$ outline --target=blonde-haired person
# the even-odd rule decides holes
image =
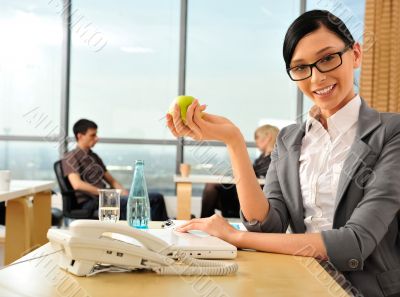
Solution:
[[[215,214],[215,209],[221,210],[223,216],[231,218],[239,217],[240,208],[236,186],[231,184],[214,184],[210,183],[205,185],[202,195],[201,217],[203,218],[211,216]],[[254,139],[256,143],[256,146],[260,152],[260,156],[253,162],[253,168],[257,178],[265,178],[271,160],[270,155],[274,147],[279,130],[277,127],[270,125],[264,125],[257,128],[254,133]]]
[[[275,145],[277,136],[280,130],[275,126],[266,124],[258,127],[254,133],[254,137],[257,147],[261,153],[259,157],[254,161],[253,166],[255,173],[258,178],[265,178],[271,160],[270,156],[273,149]]]

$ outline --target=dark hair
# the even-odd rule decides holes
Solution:
[[[73,132],[75,136],[76,139],[78,139],[78,133],[85,134],[86,134],[87,130],[90,129],[97,129],[97,125],[95,122],[85,119],[80,119],[74,124],[73,128]]]
[[[329,30],[334,33],[344,42],[346,46],[352,47],[355,42],[352,35],[342,20],[326,10],[312,10],[302,14],[291,24],[286,33],[283,46],[283,55],[287,69],[289,68],[292,57],[298,42],[306,35],[324,26]]]

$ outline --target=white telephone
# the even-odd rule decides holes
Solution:
[[[79,276],[88,276],[105,271],[117,272],[141,269],[151,269],[159,274],[178,275],[224,275],[236,272],[238,268],[237,264],[223,261],[201,260],[189,257],[185,254],[181,255],[164,241],[148,233],[132,228],[127,225],[114,224],[95,220],[75,220],[70,226],[69,230],[49,229],[47,236],[55,250],[62,250],[59,265],[62,269]],[[114,233],[119,235],[131,237],[141,244],[141,246],[113,238]]]

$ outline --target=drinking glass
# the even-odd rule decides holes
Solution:
[[[111,222],[115,223],[119,220],[120,214],[120,200],[121,190],[117,189],[99,189],[99,221]]]

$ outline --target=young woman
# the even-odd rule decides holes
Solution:
[[[228,119],[202,112],[206,109],[196,101],[189,107],[187,115],[187,126],[182,124],[177,106],[173,117],[167,116],[167,123],[174,136],[189,136],[197,140],[218,140],[225,143],[229,152],[234,173],[238,181],[237,188],[243,221],[249,232],[242,232],[234,229],[219,216],[203,219],[194,219],[179,229],[184,232],[193,229],[203,230],[241,248],[251,248],[261,251],[308,256],[329,260],[364,296],[398,296],[400,292],[400,214],[400,114],[380,113],[370,108],[355,92],[353,86],[354,76],[353,71],[360,66],[362,53],[360,45],[356,43],[344,23],[338,18],[326,11],[315,10],[304,13],[293,22],[286,34],[283,47],[283,53],[288,75],[314,104],[305,123],[301,125],[292,125],[282,129],[271,157],[272,161],[267,174],[264,193],[260,190],[246,150],[245,142],[239,129]],[[289,225],[293,234],[285,234]]]

